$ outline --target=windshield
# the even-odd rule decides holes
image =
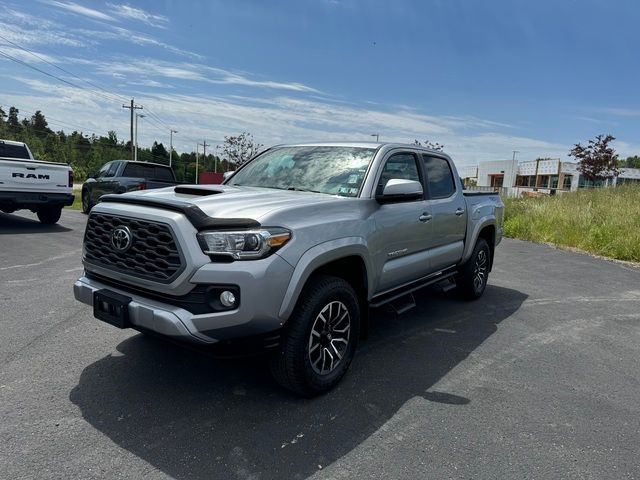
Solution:
[[[375,148],[342,147],[334,146],[301,146],[299,147],[283,147],[269,150],[253,160],[234,175],[227,184],[281,189],[307,191],[352,197],[357,196],[369,165],[375,153]]]

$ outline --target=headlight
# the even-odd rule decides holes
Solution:
[[[222,255],[229,256],[237,260],[257,259],[266,256],[272,251],[284,245],[291,237],[291,232],[282,228],[267,228],[266,229],[239,231],[207,231],[198,233],[198,239],[204,253],[208,255]]]

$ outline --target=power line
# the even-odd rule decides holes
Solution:
[[[14,42],[0,34],[0,38],[12,45],[22,50],[41,61],[57,69],[82,81],[105,93],[103,93],[89,89],[83,86],[60,77],[28,63],[4,51],[0,50],[0,55],[14,62],[57,80],[69,86],[83,90],[110,101],[114,99],[121,100],[127,98],[122,95],[110,91],[50,61],[27,48]],[[174,128],[174,126],[169,124],[160,116],[146,106],[144,106],[145,110],[149,116],[148,118],[158,125],[157,129],[163,133]],[[195,137],[183,137],[183,138],[197,141]]]
[[[0,56],[52,78],[53,78],[69,86],[83,90],[98,96],[109,101],[113,101],[113,99],[122,99],[126,97],[113,93],[87,80],[82,78],[75,74],[47,60],[33,52],[11,41],[0,35],[4,40],[21,49],[47,64],[79,79],[107,93],[95,91],[73,82],[67,80],[17,58],[4,51],[0,50]],[[158,130],[163,132],[174,127],[165,122],[159,115],[148,109],[148,107],[144,107],[148,114],[151,120],[161,127]],[[130,106],[124,108],[131,108]]]
[[[59,66],[52,62],[51,62],[27,48],[20,45],[10,40],[4,36],[0,34],[0,38],[1,38],[10,44],[24,51],[43,62],[57,69],[82,81],[102,91],[118,100],[127,98],[109,91],[98,85],[97,85],[90,81],[81,77],[74,73]]]
[[[69,81],[32,65],[8,54],[0,49],[0,55],[10,60],[34,70],[45,75],[55,79],[72,87],[80,89],[101,97],[109,101],[113,101],[113,98],[99,92],[93,91]]]

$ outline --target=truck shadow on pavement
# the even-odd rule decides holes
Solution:
[[[72,230],[70,229],[58,224],[50,225],[46,225],[39,222],[34,213],[34,218],[32,219],[10,214],[7,214],[0,212],[0,235],[5,234],[27,234],[32,233],[36,234],[46,233],[67,232]]]
[[[373,312],[370,337],[362,342],[350,371],[338,387],[327,395],[313,399],[300,399],[279,388],[271,379],[264,359],[215,360],[142,335],[133,336],[116,346],[119,354],[107,356],[84,369],[76,387],[70,392],[70,400],[79,407],[85,420],[120,446],[167,474],[178,479],[213,478],[304,478],[348,453],[377,430],[414,396],[460,408],[474,400],[429,389],[495,332],[498,324],[518,310],[527,296],[518,291],[489,285],[482,299],[469,304],[429,290],[416,296],[418,307],[400,317],[386,308]]]

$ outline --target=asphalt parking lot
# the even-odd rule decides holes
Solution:
[[[507,238],[500,247],[485,296],[475,303],[463,303],[449,296],[427,291],[418,296],[418,307],[399,317],[387,309],[374,312],[370,338],[364,341],[348,375],[334,392],[312,400],[297,399],[274,385],[261,359],[219,361],[127,330],[121,331],[93,319],[90,309],[73,301],[72,283],[81,274],[80,251],[86,215],[65,210],[59,226],[41,226],[30,213],[0,216],[0,478],[104,478],[251,479],[320,478],[637,478],[640,474],[640,269]]]

